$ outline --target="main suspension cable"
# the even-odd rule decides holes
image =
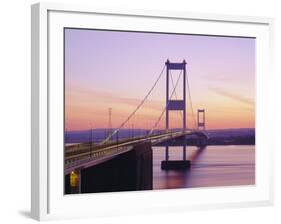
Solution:
[[[126,119],[118,128],[114,130],[114,132],[105,139],[101,144],[104,144],[110,140],[115,134],[119,132],[119,131],[135,114],[141,107],[147,99],[151,93],[154,89],[161,77],[164,71],[166,65],[164,65],[161,71],[156,80],[149,91],[148,92],[137,107],[136,108]]]
[[[188,90],[189,96],[190,104],[192,115],[192,116],[194,123],[194,129],[196,129],[196,123],[194,113],[193,106],[192,102],[191,93],[189,82],[188,75],[186,75],[186,78]]]
[[[173,89],[171,96],[169,98],[168,102],[164,108],[163,109],[160,115],[152,128],[147,136],[151,135],[155,129],[158,125],[161,119],[169,104],[175,92],[177,86],[179,82],[182,72],[183,71],[181,71],[176,82],[176,84]]]

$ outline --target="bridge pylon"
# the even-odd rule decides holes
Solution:
[[[205,130],[205,109],[198,109],[197,112],[197,126],[198,130]],[[200,119],[200,114],[204,115],[202,117],[202,119]]]
[[[169,127],[169,111],[183,111],[183,128],[185,131],[186,127],[186,62],[184,59],[182,63],[173,63],[168,60],[167,60],[165,64],[166,64],[166,128],[168,131]],[[169,91],[171,70],[181,70],[183,74],[183,98],[174,100],[170,98],[170,91]]]
[[[184,60],[180,63],[173,63],[168,60],[170,59],[168,59],[165,64],[166,64],[166,131],[170,130],[169,129],[169,111],[181,111],[183,112],[182,121],[182,127],[185,132],[186,128],[186,61]],[[174,89],[172,93],[170,93],[170,81],[171,71],[173,70],[179,70],[183,76],[183,90],[182,99],[172,99],[170,95],[174,93],[175,89]],[[189,161],[186,160],[186,145],[183,145],[183,160],[171,161],[169,161],[169,147],[167,144],[165,147],[165,161],[162,161],[161,165],[162,169],[184,168],[190,167],[189,166]]]

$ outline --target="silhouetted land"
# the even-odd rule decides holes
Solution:
[[[209,145],[254,145],[255,143],[255,129],[225,129],[223,130],[208,130],[207,132],[209,137],[208,144]],[[195,143],[195,139],[190,139],[189,144],[191,145]]]
[[[208,136],[209,136],[208,145],[255,145],[255,129],[219,129],[217,130],[207,130]],[[73,131],[69,131],[65,133],[65,143],[70,144],[68,143],[73,143],[90,142],[91,140],[98,143],[105,139],[110,133],[107,129],[92,129],[94,130]],[[114,140],[119,139],[130,138],[139,136],[143,136],[149,133],[149,130],[141,129],[123,129],[119,132],[118,136],[114,136]],[[196,138],[190,136],[188,145],[196,145]],[[163,130],[156,130],[155,133],[159,132]]]

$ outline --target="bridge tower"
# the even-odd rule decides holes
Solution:
[[[182,63],[171,63],[168,59],[165,64],[166,64],[166,130],[170,129],[169,128],[169,111],[183,111],[183,130],[187,129],[186,128],[186,62],[184,59]],[[183,99],[178,99],[174,100],[170,99],[169,85],[170,75],[171,75],[170,72],[172,70],[182,70],[183,74]]]
[[[198,130],[205,130],[205,109],[198,109],[197,112],[197,126]],[[200,119],[200,114],[204,115],[202,117],[202,119]]]
[[[180,63],[173,63],[168,60],[167,60],[165,64],[166,64],[166,131],[170,130],[169,129],[169,111],[182,111],[183,113],[182,120],[183,124],[182,127],[185,132],[186,128],[186,61],[184,60]],[[181,73],[183,76],[182,80],[183,82],[183,90],[182,99],[175,99],[175,100],[170,98],[172,93],[169,92],[170,82],[171,70],[177,70],[182,71]],[[186,145],[183,146],[183,162],[182,160],[178,161],[169,161],[169,147],[170,146],[166,145],[165,156],[165,161],[162,161],[161,165],[162,169],[169,169],[178,166],[189,166],[189,161],[186,161]]]

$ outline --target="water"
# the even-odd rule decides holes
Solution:
[[[161,161],[164,160],[165,154],[165,147],[153,147],[153,189],[169,189],[180,188],[203,187],[228,186],[247,185],[255,185],[255,145],[236,145],[226,146],[208,146],[203,150],[199,150],[195,147],[191,146],[187,147],[187,159],[191,160],[191,167],[189,171],[167,171],[161,170]],[[170,160],[177,160],[182,159],[182,147],[169,147]]]

